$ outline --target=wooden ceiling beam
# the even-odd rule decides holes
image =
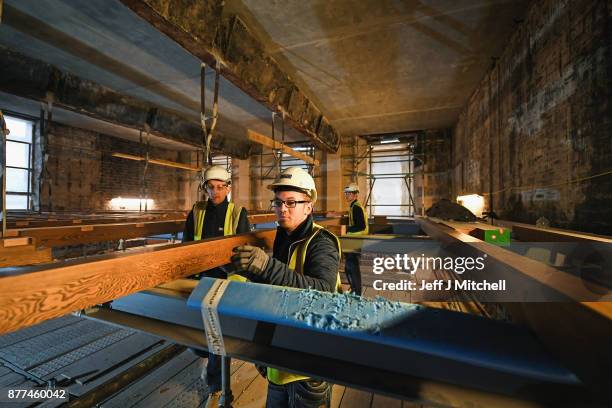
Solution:
[[[297,151],[283,144],[257,132],[250,129],[248,129],[247,132],[248,139],[253,142],[257,143],[274,150],[279,150],[286,154],[304,161],[305,162],[314,166],[319,166],[319,161],[303,153]]]
[[[182,163],[175,162],[167,160],[159,159],[153,159],[149,158],[148,161],[151,164],[159,165],[167,167],[182,169],[196,172],[201,170],[201,168]],[[114,157],[137,161],[143,161],[147,160],[145,157],[117,152],[111,154]]]
[[[219,62],[222,75],[247,94],[274,112],[283,113],[288,124],[306,136],[325,151],[334,152],[338,150],[340,137],[337,131],[319,109],[281,68],[275,60],[266,54],[264,45],[252,34],[242,20],[236,15],[224,15],[224,2],[220,0],[187,1],[183,0],[121,0],[122,3],[197,58],[213,67]]]

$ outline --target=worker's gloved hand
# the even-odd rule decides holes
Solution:
[[[260,248],[248,245],[236,247],[233,250],[234,254],[231,258],[233,265],[239,270],[244,270],[256,274],[261,274],[265,269],[269,260],[269,256]]]

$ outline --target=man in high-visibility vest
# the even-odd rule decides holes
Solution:
[[[238,270],[242,270],[249,279],[256,282],[300,288],[310,288],[323,291],[332,292],[339,290],[339,280],[338,269],[341,251],[339,239],[332,233],[314,223],[312,213],[317,194],[313,178],[305,171],[298,167],[290,167],[283,171],[268,188],[274,191],[275,197],[271,202],[279,225],[274,242],[272,258],[261,249],[251,246],[242,246],[235,248],[232,261]],[[326,382],[268,367],[265,371],[268,382],[268,391],[266,407],[311,407],[328,406],[331,396],[331,386]]]
[[[369,231],[366,212],[364,207],[359,203],[358,199],[359,189],[356,183],[350,183],[344,190],[345,200],[350,204],[348,212],[349,218],[349,223],[347,229],[347,235],[367,235]],[[360,254],[356,253],[345,253],[345,272],[350,283],[352,292],[358,295],[362,294],[361,274],[359,264],[360,258]]]
[[[183,242],[196,241],[207,238],[231,235],[250,231],[246,210],[229,202],[227,197],[231,190],[231,177],[224,167],[218,166],[212,166],[205,171],[203,183],[208,199],[204,201],[199,201],[195,203],[187,218],[183,234]],[[216,407],[221,397],[222,379],[223,375],[229,376],[231,360],[211,353],[205,353],[193,350],[199,356],[208,358],[206,372],[202,374],[207,383],[209,395],[207,400],[206,407]],[[197,275],[196,279],[202,276],[226,279],[228,274],[221,268],[216,268]],[[225,399],[232,400],[231,389],[227,387]]]

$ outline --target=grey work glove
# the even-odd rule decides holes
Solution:
[[[269,256],[260,248],[248,245],[235,247],[233,250],[234,254],[232,255],[231,260],[236,269],[240,271],[246,271],[260,275],[265,269],[269,260]]]

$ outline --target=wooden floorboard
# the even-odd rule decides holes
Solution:
[[[258,372],[254,365],[250,363],[247,363],[243,365],[232,375],[231,380],[232,393],[236,402],[235,406],[238,407],[238,402],[242,395],[256,378],[261,376]],[[262,391],[265,396],[266,391],[265,386]]]
[[[133,406],[136,407],[148,408],[153,407],[161,407],[168,404],[182,393],[195,382],[199,380],[204,363],[204,359],[197,359],[194,361],[146,397]],[[205,386],[202,380],[202,386]]]
[[[330,408],[339,408],[344,394],[346,389],[346,387],[341,385],[334,384],[332,390],[332,396],[330,406]]]
[[[369,408],[371,405],[373,397],[372,393],[351,388],[347,388],[343,396],[340,406],[340,408]]]
[[[187,350],[150,373],[146,376],[141,378],[136,382],[125,388],[103,403],[101,407],[114,408],[127,408],[135,405],[152,393],[185,368],[200,358],[194,354]]]
[[[372,400],[371,408],[402,408],[402,402],[401,400],[377,394],[374,394]]]
[[[257,375],[248,385],[239,397],[235,400],[234,407],[237,408],[261,408],[265,406],[266,399],[267,381],[262,375]]]

